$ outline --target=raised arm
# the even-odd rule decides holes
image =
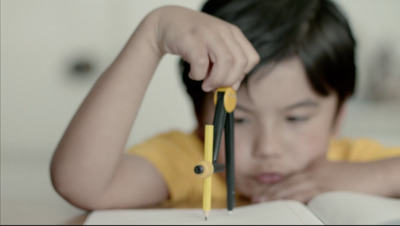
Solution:
[[[116,59],[98,79],[72,119],[55,152],[51,164],[51,178],[54,186],[58,193],[75,206],[88,210],[110,208],[126,208],[141,207],[158,203],[168,198],[168,190],[164,181],[161,176],[150,163],[141,158],[123,154],[127,139],[148,85],[159,62],[164,54],[171,54],[180,55],[191,64],[190,78],[197,80],[204,80],[203,88],[206,92],[224,85],[238,87],[245,74],[253,68],[258,62],[258,55],[250,44],[237,28],[223,21],[202,13],[176,6],[166,6],[155,10],[146,16],[132,35]]]
[[[129,205],[136,206],[135,202],[131,203],[124,201],[124,196],[133,195],[134,191],[128,191],[124,186],[123,178],[117,179],[124,167],[128,167],[126,163],[133,162],[133,169],[141,167],[140,161],[134,158],[124,159],[123,151],[133,122],[137,114],[145,92],[154,71],[161,58],[161,54],[157,49],[155,37],[151,32],[154,21],[153,16],[148,16],[138,27],[116,59],[98,79],[71,121],[54,154],[51,164],[51,179],[56,190],[71,203],[81,208],[87,209],[110,208],[118,206],[124,207]],[[115,193],[109,189],[116,182],[122,187],[114,189],[121,189],[121,195]],[[160,190],[160,196],[167,192]],[[133,175],[132,180],[139,176]],[[151,183],[158,183],[154,179]],[[139,202],[138,205],[145,204]]]

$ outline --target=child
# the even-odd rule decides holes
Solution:
[[[360,192],[383,196],[400,197],[400,148],[389,148],[367,139],[357,140],[339,139],[334,137],[343,115],[345,102],[353,93],[355,84],[355,41],[345,17],[331,1],[294,0],[269,1],[237,0],[229,1],[209,0],[200,12],[176,6],[165,6],[150,12],[136,29],[117,58],[101,76],[76,113],[55,151],[51,165],[51,178],[56,191],[72,204],[83,209],[137,208],[153,206],[182,207],[201,207],[202,180],[193,173],[193,165],[203,159],[203,132],[205,124],[212,124],[214,111],[212,91],[220,87],[231,86],[237,90],[238,98],[235,113],[235,176],[238,205],[281,199],[293,199],[306,202],[319,193],[337,190]],[[165,54],[181,55],[183,80],[193,101],[198,124],[193,133],[187,134],[177,131],[160,134],[124,152],[128,135],[139,110],[140,104],[157,65]],[[225,182],[221,174],[213,174],[213,207],[224,207],[226,200]],[[219,160],[224,162],[224,145],[221,145]]]

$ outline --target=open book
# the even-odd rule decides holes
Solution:
[[[251,205],[236,207],[231,215],[228,214],[226,209],[212,209],[206,223],[204,220],[203,214],[201,209],[140,209],[108,210],[94,211],[89,214],[84,224],[87,225],[95,225],[142,224],[168,224],[173,225],[206,224],[217,225],[215,224],[235,225],[258,224],[292,224],[308,225],[312,224],[316,225],[333,224],[360,224],[389,225],[400,224],[400,199],[380,197],[363,194],[346,192],[330,192],[316,196],[306,205],[300,202],[292,200],[281,200]]]

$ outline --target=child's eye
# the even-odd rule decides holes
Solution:
[[[243,124],[248,123],[251,121],[249,119],[245,118],[235,118],[234,121],[235,124]]]
[[[286,121],[287,121],[291,123],[296,123],[308,121],[307,120],[311,117],[307,116],[303,116],[299,117],[295,116],[288,116],[287,118],[286,116]]]

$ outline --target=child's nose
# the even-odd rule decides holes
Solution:
[[[271,129],[262,129],[257,135],[254,147],[254,155],[257,157],[264,158],[268,157],[269,158],[277,157],[281,154],[279,145],[278,134],[276,133]]]

